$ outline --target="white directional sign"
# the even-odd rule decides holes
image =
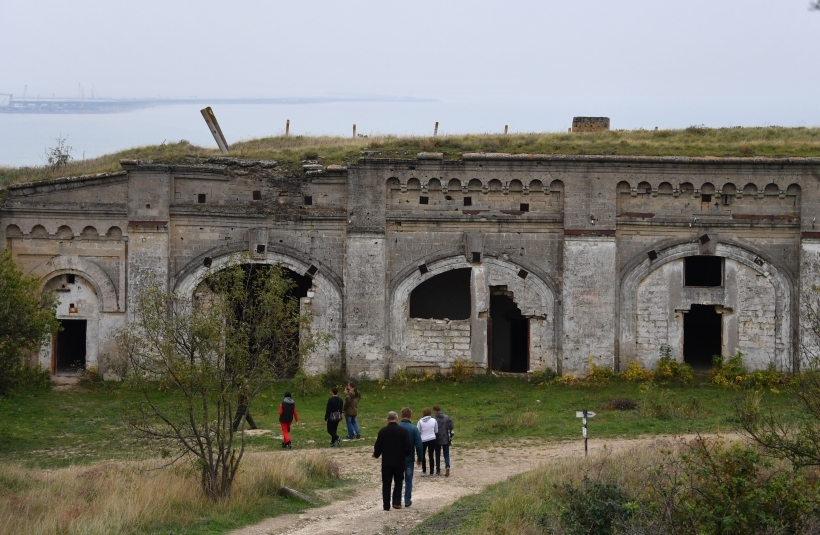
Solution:
[[[586,416],[587,418],[591,418],[595,416],[597,414],[591,411],[587,411]],[[582,411],[576,411],[576,417],[581,418],[585,417],[584,416],[584,412]]]

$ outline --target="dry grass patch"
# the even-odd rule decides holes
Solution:
[[[49,534],[117,534],[195,531],[210,524],[239,526],[259,518],[275,514],[278,504],[280,511],[306,505],[289,503],[276,495],[283,485],[304,491],[328,484],[339,477],[339,467],[324,453],[312,452],[303,454],[282,455],[270,454],[247,454],[229,499],[214,503],[208,500],[199,485],[197,476],[189,467],[181,465],[158,470],[159,462],[146,463],[120,462],[51,470],[26,469],[19,465],[0,465],[0,533]]]

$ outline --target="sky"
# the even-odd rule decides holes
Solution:
[[[81,87],[86,97],[187,97],[227,98],[252,97],[379,96],[427,98],[473,110],[509,107],[512,122],[530,106],[540,109],[555,108],[570,115],[610,116],[619,128],[753,125],[820,126],[820,12],[809,11],[808,0],[693,0],[673,3],[654,0],[546,0],[385,2],[200,0],[77,1],[0,0],[0,93],[33,96],[78,96]]]

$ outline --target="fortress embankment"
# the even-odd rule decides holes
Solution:
[[[800,367],[800,344],[812,337],[800,329],[801,298],[817,282],[820,269],[820,158],[700,158],[469,153],[456,160],[445,160],[439,152],[398,159],[365,154],[356,164],[326,167],[308,162],[298,177],[274,162],[213,158],[174,164],[124,160],[119,172],[10,186],[0,210],[0,241],[24,271],[41,278],[43,289],[56,291],[63,330],[40,350],[39,363],[57,374],[75,365],[98,366],[104,373],[118,353],[114,334],[129,321],[129,304],[147,273],[180,294],[192,295],[205,275],[236,252],[247,252],[251,262],[282,264],[299,283],[301,306],[313,312],[313,328],[333,335],[330,343],[304,363],[311,373],[342,365],[354,376],[384,377],[402,369],[447,370],[457,359],[502,372],[554,371],[584,375],[593,364],[622,371],[633,361],[651,369],[665,350],[675,359],[707,368],[713,354],[731,355],[741,350],[748,368],[763,368],[771,363],[791,371]]]

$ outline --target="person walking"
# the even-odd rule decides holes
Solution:
[[[283,400],[279,407],[279,419],[280,425],[283,435],[283,439],[282,448],[292,448],[290,436],[290,431],[292,423],[298,423],[298,414],[296,408],[295,402],[292,398],[290,392],[285,392]]]
[[[327,423],[327,431],[331,437],[330,447],[338,446],[341,445],[341,438],[337,433],[338,425],[342,418],[343,401],[338,396],[338,388],[334,386],[331,390],[331,396],[328,400],[326,407],[325,420]]]
[[[433,476],[434,451],[435,447],[438,428],[436,420],[431,416],[432,412],[428,406],[423,409],[423,417],[418,421],[417,426],[420,433],[423,446],[422,467],[422,478],[428,474],[427,469],[427,465],[425,457],[429,457],[429,464],[430,466],[429,475]]]
[[[361,395],[351,380],[345,388],[344,414],[347,428],[347,440],[361,439],[360,429],[356,420],[358,413],[358,406]]]
[[[436,475],[440,475],[440,458],[443,449],[445,464],[445,477],[449,477],[450,473],[450,457],[449,453],[452,435],[454,428],[454,422],[449,416],[442,412],[440,406],[437,404],[433,406],[434,416],[438,427],[436,435],[435,453],[436,471]]]
[[[373,452],[373,458],[382,458],[382,483],[383,507],[385,511],[390,511],[391,505],[395,509],[401,509],[402,482],[404,478],[406,458],[412,455],[413,449],[408,431],[398,424],[398,416],[394,411],[390,411],[387,416],[387,425],[381,429],[378,433]],[[391,501],[391,484],[393,485]]]
[[[255,430],[257,427],[249,411],[250,402],[246,390],[246,384],[244,380],[241,379],[237,381],[238,399],[238,405],[232,425],[232,431],[236,433],[243,418],[245,419],[250,429]]]
[[[423,454],[423,449],[421,437],[418,429],[410,420],[412,413],[410,407],[406,407],[401,410],[401,420],[398,425],[407,430],[410,437],[411,443],[415,451],[415,460],[413,453],[407,456],[405,460],[405,466],[404,479],[405,483],[404,506],[409,508],[412,504],[412,492],[414,469],[414,462],[420,467],[422,462]]]

